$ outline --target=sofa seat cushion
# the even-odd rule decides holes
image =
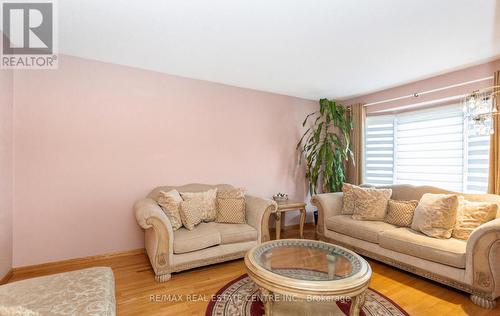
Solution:
[[[458,268],[465,268],[466,254],[466,241],[453,238],[447,239],[442,239],[434,238],[408,228],[397,228],[383,232],[379,236],[379,245],[384,248],[420,258],[451,266]]]
[[[327,228],[336,232],[373,243],[378,243],[379,239],[379,233],[392,229],[396,228],[396,226],[385,222],[379,221],[365,221],[355,220],[349,215],[337,215],[331,217],[326,220],[326,224]]]
[[[237,224],[217,223],[216,227],[220,234],[221,238],[221,244],[226,244],[237,243],[242,242],[253,241],[257,240],[258,234],[257,230],[251,226],[247,224]]]
[[[219,232],[216,227],[216,223],[210,222],[212,223],[202,223],[198,225],[192,230],[190,231],[183,227],[174,232],[173,250],[174,254],[178,254],[190,252],[199,250],[207,248],[213,246],[221,244],[221,237]]]

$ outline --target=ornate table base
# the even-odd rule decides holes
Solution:
[[[336,301],[337,297],[323,298],[324,301],[306,300],[286,298],[275,299],[280,295],[274,295],[266,289],[260,287],[260,298],[264,305],[264,316],[296,316],[311,315],[335,315],[344,316],[344,312],[337,306]],[[361,310],[364,304],[365,298],[365,292],[363,292],[350,300],[352,300],[349,312],[349,316],[359,316]]]

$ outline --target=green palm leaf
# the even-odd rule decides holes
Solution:
[[[296,146],[300,156],[299,163],[305,158],[306,164],[306,177],[309,182],[309,186],[311,194],[316,194],[319,183],[322,183],[322,192],[332,192],[341,190],[343,184],[345,180],[345,173],[347,164],[349,160],[353,160],[353,154],[350,148],[350,132],[352,128],[352,122],[348,108],[334,101],[325,98],[319,100],[319,110],[307,115],[303,122],[302,127],[307,127]]]

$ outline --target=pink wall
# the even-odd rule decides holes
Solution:
[[[388,89],[347,100],[342,101],[343,104],[370,103],[412,94],[466,82],[493,76],[493,72],[500,69],[500,59],[496,60],[471,67],[422,80]],[[477,89],[480,89],[492,85],[492,79],[454,88],[440,91],[433,93],[403,100],[394,101],[376,105],[368,106],[367,113],[373,113],[381,111],[385,111],[392,108],[454,96],[469,93]]]
[[[288,192],[292,197],[303,199],[307,190],[303,171],[297,168],[295,145],[301,131],[300,123],[305,115],[316,108],[316,102],[178,77],[121,66],[65,56],[61,56],[58,71],[17,72],[14,76],[15,193],[14,242],[14,267],[65,259],[121,251],[143,247],[143,233],[136,223],[132,210],[133,202],[158,185],[178,185],[191,182],[214,183],[229,183],[247,188],[250,193],[268,197],[278,191]]]
[[[13,175],[12,156],[13,152],[12,121],[13,93],[13,78],[12,71],[0,70],[0,280],[12,267],[12,242],[13,222],[12,218],[13,214]]]

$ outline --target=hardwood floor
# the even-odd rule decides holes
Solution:
[[[144,253],[137,252],[131,254],[113,258],[100,257],[90,260],[77,260],[70,262],[52,265],[43,265],[33,269],[16,270],[10,282],[27,278],[95,266],[109,266],[113,269],[116,280],[117,315],[204,315],[207,305],[207,300],[227,283],[246,272],[243,260],[238,260],[173,274],[171,280],[165,283],[158,283],[154,281],[154,275],[147,257]],[[373,270],[373,277],[370,286],[390,298],[407,311],[411,316],[428,315],[464,315],[491,316],[500,314],[500,306],[493,310],[487,310],[477,307],[471,302],[466,294],[377,262],[369,260]],[[299,234],[298,228],[287,228],[281,238],[298,238]],[[315,239],[314,227],[306,224],[305,231],[305,238]]]

